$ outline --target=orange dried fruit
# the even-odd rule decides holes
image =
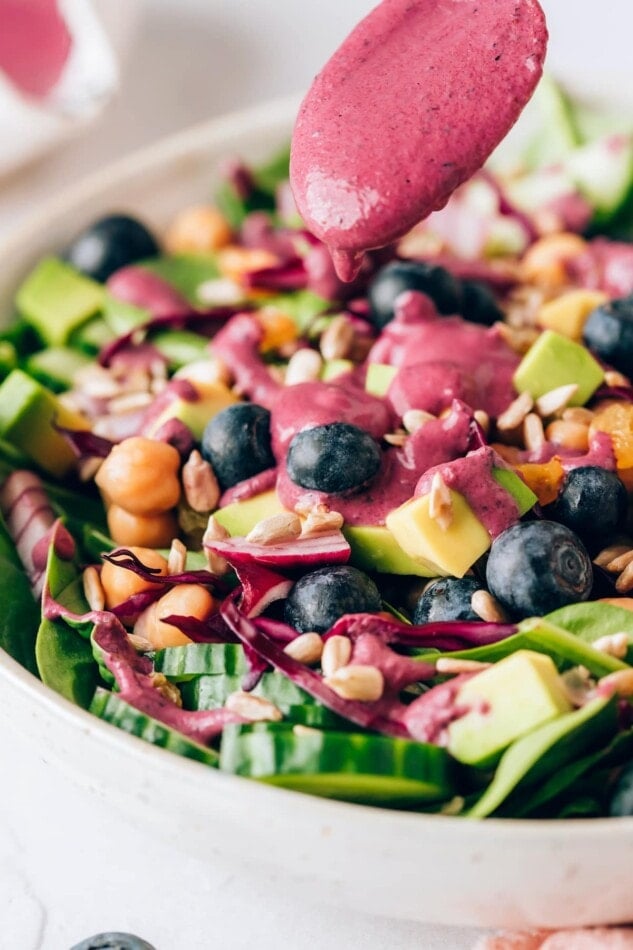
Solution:
[[[556,501],[564,475],[564,470],[558,456],[545,463],[525,463],[517,466],[517,469],[530,489],[536,494],[541,505],[546,505]]]

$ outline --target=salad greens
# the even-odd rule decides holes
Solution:
[[[633,136],[619,130],[546,78],[540,92],[543,126],[509,171],[498,164],[477,175],[395,248],[374,253],[355,285],[339,283],[325,247],[304,228],[289,200],[287,148],[260,169],[232,162],[204,220],[231,226],[229,245],[212,228],[193,246],[168,234],[169,252],[139,259],[132,248],[141,223],[120,215],[99,221],[100,273],[114,254],[118,263],[104,280],[70,266],[67,247],[37,264],[16,293],[16,318],[0,341],[0,648],[56,692],[121,730],[207,766],[286,788],[353,802],[470,817],[587,817],[610,814],[615,790],[633,759],[633,548],[628,511],[633,483],[633,362],[622,317],[613,353],[600,351],[583,327],[633,310]],[[296,437],[312,430],[308,463]]]

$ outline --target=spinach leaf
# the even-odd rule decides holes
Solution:
[[[8,554],[4,550],[6,540],[4,530],[0,535],[0,606],[0,647],[32,673],[37,674],[37,668],[35,656],[35,642],[40,616],[40,608],[35,598],[29,581],[23,569],[15,563],[15,557],[12,551]]]
[[[74,629],[61,619],[50,620],[43,617],[38,630],[35,647],[35,653],[39,674],[44,683],[77,705],[88,709],[99,681],[98,667],[94,660],[90,641],[83,638],[87,630]],[[83,596],[81,582],[76,565],[59,557],[51,544],[47,565],[46,587],[53,598],[74,612],[86,613],[90,609]]]
[[[471,817],[482,818],[497,812],[512,793],[537,783],[590,750],[604,746],[617,731],[617,703],[614,697],[608,699],[600,698],[593,700],[581,709],[562,715],[536,729],[514,742],[502,756],[492,781],[482,796],[467,814]]]

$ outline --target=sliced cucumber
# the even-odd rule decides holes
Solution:
[[[209,355],[209,338],[191,331],[183,330],[160,331],[151,337],[151,342],[168,361],[171,370],[175,370]]]
[[[242,675],[249,670],[242,645],[233,643],[194,643],[184,646],[170,647],[156,653],[155,670],[162,673],[173,682],[185,682],[199,676],[225,674],[232,676]]]
[[[222,707],[231,693],[241,690],[243,678],[242,674],[234,675],[221,674],[200,676],[182,684],[183,703],[187,709],[212,709]],[[262,677],[252,693],[271,702],[283,712],[292,706],[314,704],[315,700],[307,693],[296,686],[281,673],[265,673]]]
[[[59,258],[50,257],[42,260],[28,276],[17,292],[16,303],[20,313],[36,330],[47,345],[61,345],[67,342],[71,333],[101,309],[105,291],[101,285],[79,273]]]
[[[137,710],[115,694],[99,688],[96,692],[89,711],[107,722],[150,743],[185,757],[216,767],[219,759],[218,752],[197,743],[153,718]]]
[[[389,805],[413,806],[445,799],[455,794],[455,763],[444,749],[403,739],[353,733],[311,731],[299,733],[292,729],[260,723],[258,729],[251,726],[230,726],[225,728],[221,745],[220,768],[225,771],[258,779],[267,783],[322,796],[350,801]]]

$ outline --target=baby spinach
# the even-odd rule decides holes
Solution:
[[[575,665],[582,665],[598,678],[619,670],[629,668],[628,664],[593,648],[580,637],[560,628],[541,618],[530,618],[520,623],[517,633],[495,643],[480,647],[444,654],[449,657],[487,662],[495,662],[510,654],[522,649],[530,649],[549,655],[560,669]],[[438,653],[426,652],[418,655],[418,659],[431,661],[438,658]]]
[[[566,606],[548,615],[545,620],[560,627],[589,644],[601,637],[623,632],[628,636],[629,648],[627,652],[627,660],[633,660],[633,611],[615,605],[602,602],[584,602]]]
[[[70,626],[62,619],[52,620],[44,617],[39,625],[35,646],[35,653],[39,675],[44,683],[77,705],[88,709],[99,680],[98,668],[93,658],[90,642],[85,637],[90,628],[83,624]],[[88,611],[89,607],[84,597],[77,568],[74,562],[61,559],[51,544],[48,558],[46,574],[46,588],[54,599],[73,612],[82,614]]]
[[[469,817],[482,818],[497,812],[511,794],[536,784],[574,760],[579,756],[604,745],[615,735],[617,728],[617,701],[613,698],[596,698],[581,709],[560,716],[527,734],[513,743],[502,756],[492,781],[477,803],[467,813]]]

